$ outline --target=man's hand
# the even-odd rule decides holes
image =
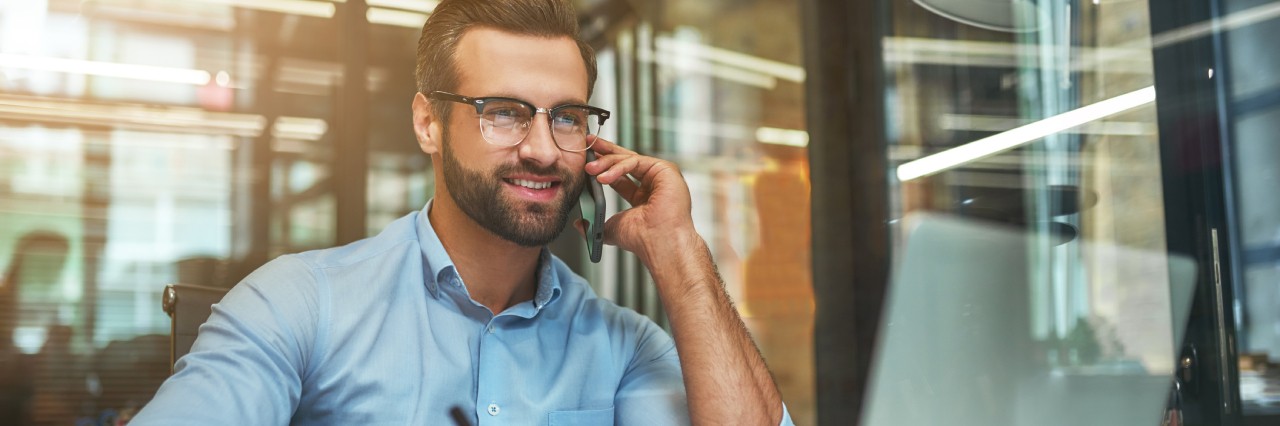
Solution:
[[[671,162],[640,155],[597,137],[592,149],[601,156],[585,166],[586,172],[614,189],[633,206],[609,218],[605,224],[605,242],[636,254],[651,274],[670,322],[682,369],[691,420],[695,424],[767,425],[788,424],[777,388],[759,352],[727,294],[706,245],[693,227],[689,189],[677,167]]]
[[[600,183],[609,185],[633,207],[622,211],[607,220],[604,225],[604,242],[634,253],[648,266],[653,259],[653,254],[673,249],[672,244],[688,244],[687,239],[671,238],[675,236],[687,237],[696,235],[691,216],[691,203],[689,190],[677,166],[669,161],[640,155],[603,139],[597,138],[592,148],[599,154],[599,158],[585,166],[586,172],[597,177]]]

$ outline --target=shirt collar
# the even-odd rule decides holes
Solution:
[[[432,201],[428,201],[425,207],[419,212],[416,226],[419,243],[425,263],[424,274],[424,280],[433,297],[439,297],[439,282],[448,280],[452,278],[457,278],[456,268],[443,246],[430,221],[429,216]]]
[[[419,212],[416,225],[419,243],[426,264],[424,270],[426,286],[433,297],[439,297],[439,287],[441,282],[447,283],[455,279],[460,283],[460,277],[452,260],[440,241],[429,218],[429,212],[433,201],[428,201],[425,207]],[[562,291],[560,278],[554,265],[553,254],[545,246],[540,251],[537,288],[532,302],[535,309],[539,310],[558,299]]]
[[[539,310],[548,304],[558,299],[562,291],[558,273],[552,262],[553,257],[550,251],[544,246],[541,251],[539,260],[537,289],[533,301],[534,307]]]

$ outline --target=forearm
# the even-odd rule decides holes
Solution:
[[[694,424],[779,424],[782,416],[782,402],[768,369],[726,292],[704,241],[695,232],[673,233],[647,252],[653,254],[642,260],[653,276],[671,324],[683,371],[691,418]]]

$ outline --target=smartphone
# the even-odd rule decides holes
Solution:
[[[584,172],[588,183],[582,192],[579,200],[582,217],[588,222],[585,237],[590,260],[594,263],[599,263],[602,255],[604,219],[606,208],[605,198],[602,185],[595,176],[588,174]],[[597,155],[589,149],[586,153],[586,162],[595,161]]]

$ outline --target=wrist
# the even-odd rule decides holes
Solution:
[[[649,254],[640,259],[652,277],[669,315],[686,301],[700,298],[707,295],[704,291],[715,286],[698,285],[718,281],[715,277],[714,266],[708,246],[699,234],[691,230],[664,233],[645,251]]]
[[[651,269],[655,267],[672,266],[694,260],[702,256],[707,251],[705,242],[697,231],[691,228],[675,230],[655,235],[645,242],[643,253],[638,256],[643,264]]]

